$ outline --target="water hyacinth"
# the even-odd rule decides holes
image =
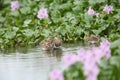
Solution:
[[[87,10],[88,15],[95,15],[97,18],[98,16],[100,14],[95,11],[90,7],[89,6],[88,12]]]
[[[56,69],[57,70],[53,70],[50,74],[50,80],[64,80],[64,77],[61,71]]]
[[[107,40],[105,40],[100,43],[100,47],[95,47],[95,46],[90,49],[87,49],[89,50],[83,49],[83,48],[78,51],[77,55],[73,54],[66,54],[64,57],[64,59],[65,65],[70,66],[78,61],[82,62],[83,66],[83,71],[85,72],[83,72],[86,77],[86,80],[97,80],[97,77],[99,73],[99,69],[97,64],[99,64],[101,60],[102,56],[103,57],[107,59],[109,59],[111,57],[110,48],[110,42]]]
[[[110,46],[110,42],[107,40],[105,40],[100,43],[100,48],[103,53],[103,56],[107,59],[109,59],[111,56]]]
[[[99,13],[95,13],[95,16],[98,17],[99,15]]]
[[[81,61],[81,62],[85,61],[85,58],[86,50],[82,48],[76,53],[78,53],[77,57],[77,61]]]
[[[97,54],[94,53],[92,50],[86,50],[86,54],[85,55],[87,55],[85,56],[85,60],[81,62],[83,63],[83,70],[84,70],[84,74],[86,76],[86,80],[90,80],[91,78],[94,78],[96,80],[96,78],[99,73],[99,69],[96,63],[97,63],[97,60],[100,61],[100,58],[98,58]],[[98,59],[97,58],[98,58]]]
[[[107,40],[105,40],[100,43],[100,48],[107,48],[105,47],[109,48],[110,46],[110,42]]]
[[[97,65],[87,65],[85,69],[84,70],[84,75],[86,76],[86,80],[97,80],[97,76],[99,73],[99,69]],[[85,67],[85,66],[84,65],[84,67]]]
[[[90,76],[85,79],[87,80],[98,80],[97,77],[91,76]]]
[[[77,54],[68,54],[64,55],[63,59],[66,66],[69,67],[73,64],[79,61],[82,62],[83,66],[83,68],[82,68],[84,72],[83,72],[86,78],[86,80],[97,80],[97,76],[98,76],[100,70],[99,69],[98,65],[100,62],[102,57],[107,58],[105,59],[109,59],[111,57],[110,48],[110,42],[107,40],[105,40],[101,42],[99,47],[95,47],[95,46],[90,49],[83,49],[83,48],[78,51]],[[64,80],[64,77],[61,71],[57,70],[53,70],[50,74],[50,80]]]
[[[11,10],[14,11],[20,8],[19,2],[17,1],[12,1],[11,4]]]
[[[76,55],[72,54],[66,54],[63,58],[64,61],[66,65],[66,67],[68,67],[73,64],[77,61]]]
[[[104,53],[102,51],[99,47],[92,47],[92,54],[91,55],[95,62],[96,61],[98,63],[100,63],[101,58],[102,58]]]
[[[105,4],[103,11],[109,14],[110,12],[111,14],[113,10],[113,6],[109,5],[110,6],[106,5]]]
[[[90,15],[94,15],[95,13],[95,12],[90,6],[87,13]]]
[[[96,63],[98,62],[96,60],[98,59],[95,59],[99,57],[93,55],[95,54],[91,51],[93,50],[89,50],[81,49],[79,50],[77,55],[73,54],[66,54],[64,57],[64,59],[65,65],[69,65],[69,66],[73,64],[78,61],[82,62],[83,66],[84,74],[86,76],[86,80],[88,80],[92,79],[97,80],[97,76],[99,73],[99,69]]]
[[[47,9],[43,7],[44,8],[41,8],[38,12],[37,16],[39,19],[48,18],[48,16]]]

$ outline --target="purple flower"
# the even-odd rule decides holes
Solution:
[[[78,61],[82,62],[83,66],[84,74],[86,76],[86,80],[97,80],[97,77],[99,73],[99,68],[97,64],[100,63],[102,57],[106,57],[104,58],[108,59],[112,56],[111,55],[110,51],[111,53],[110,48],[110,42],[107,40],[105,40],[101,42],[99,47],[95,47],[95,46],[90,49],[86,50],[82,48],[83,49],[80,49],[77,53],[77,55],[73,54],[66,54],[64,57],[64,61],[65,63],[68,67]]]
[[[94,11],[90,6],[87,12],[89,15],[95,15],[97,18],[99,15],[99,13],[95,12],[97,11]]]
[[[73,64],[77,62],[77,56],[73,54],[66,54],[63,58],[66,66],[68,67]]]
[[[108,13],[108,14],[112,12],[113,10],[113,6],[109,5],[110,6],[106,5],[105,4],[103,11]]]
[[[83,62],[81,63],[86,64],[88,64],[92,62],[93,63],[95,63],[95,61],[93,57],[92,56],[92,51],[90,50],[86,50],[86,54],[84,55],[85,57]]]
[[[77,60],[82,62],[86,60],[85,59],[86,50],[82,48],[82,49],[79,50],[77,56]]]
[[[98,17],[99,15],[99,13],[95,13],[95,16]]]
[[[109,47],[104,47],[106,48],[101,48],[102,52],[103,52],[103,56],[107,59],[109,59],[111,56],[111,51]]]
[[[107,40],[105,40],[101,42],[100,45],[101,48],[110,47],[110,42]]]
[[[93,48],[89,50],[81,49],[78,51],[78,56],[77,54],[78,58],[78,61],[81,61],[83,64],[84,75],[86,76],[86,80],[97,80],[97,77],[99,73],[99,69],[96,63],[100,63],[101,58],[102,56],[102,52],[100,48],[98,47],[93,47]]]
[[[105,54],[105,58],[108,59],[111,57],[111,50],[107,48],[106,48],[104,52]]]
[[[86,80],[98,80],[96,76],[87,76]]]
[[[64,80],[64,77],[61,71],[59,70],[52,70],[54,71],[50,72],[50,80]]]
[[[19,2],[17,1],[12,1],[11,4],[11,10],[14,11],[20,8]]]
[[[84,75],[87,76],[97,76],[99,73],[99,69],[97,65],[91,61],[91,63],[87,64],[89,63],[85,64],[84,65],[83,67],[85,68],[83,68],[84,70]]]
[[[98,47],[93,47],[92,50],[92,58],[98,63],[100,63],[102,56],[103,58],[103,53],[101,49]]]
[[[96,13],[90,6],[87,13],[90,15],[94,15]]]
[[[104,57],[107,59],[109,59],[111,56],[110,46],[110,42],[107,40],[105,40],[100,43],[100,48],[102,52]]]
[[[48,18],[48,16],[47,9],[43,8],[41,8],[38,12],[37,16],[39,19]]]

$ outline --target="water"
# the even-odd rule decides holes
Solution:
[[[11,49],[13,50],[6,50],[6,54],[0,53],[0,80],[48,80],[48,76],[50,71],[54,69],[62,69],[63,67],[63,63],[62,58],[64,54],[69,52],[73,53],[77,51],[80,47],[80,44],[76,43],[77,44],[67,44],[63,45],[63,47],[61,49],[55,50],[51,52],[42,51],[40,47],[32,48],[18,48],[17,50]]]

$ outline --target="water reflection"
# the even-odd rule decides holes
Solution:
[[[64,46],[60,49],[56,49],[51,51],[42,51],[40,47],[32,48],[19,48],[16,50],[14,50],[14,49],[9,52],[9,50],[8,50],[4,53],[8,53],[6,54],[0,53],[0,80],[48,80],[48,76],[50,71],[53,69],[58,68],[56,69],[61,68],[62,68],[63,64],[62,60],[61,60],[63,55],[68,52],[76,52],[80,47],[80,45],[72,44],[68,46],[66,45],[62,45]],[[77,46],[74,46],[75,45]]]
[[[62,49],[60,47],[59,49],[55,49],[48,51],[44,51],[42,52],[48,56],[48,57],[52,57],[53,56],[54,58],[55,56],[58,61],[61,61],[62,53]]]

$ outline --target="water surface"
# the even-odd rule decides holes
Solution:
[[[60,48],[62,49],[53,50],[55,51],[46,52],[48,51],[42,51],[40,47],[39,46],[35,48],[19,48],[16,50],[14,49],[6,50],[6,52],[0,52],[0,80],[48,80],[48,76],[50,71],[54,69],[62,69],[63,67],[63,65],[62,58],[64,54],[70,52],[68,53],[73,53],[77,51],[80,47],[80,44],[78,43],[74,44],[65,44]]]

